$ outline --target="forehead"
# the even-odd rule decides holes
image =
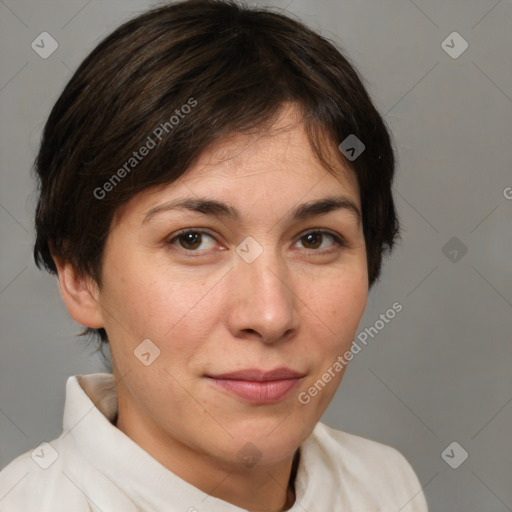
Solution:
[[[291,208],[294,204],[307,202],[322,197],[342,194],[360,209],[359,189],[356,176],[351,167],[345,164],[336,146],[325,143],[324,154],[336,171],[335,175],[328,172],[312,149],[305,126],[296,110],[292,108],[285,108],[271,127],[251,133],[234,133],[221,138],[204,150],[184,174],[172,183],[144,191],[133,198],[118,212],[118,220],[135,209],[140,213],[148,213],[162,202],[173,198],[208,197],[225,201],[237,206],[237,210],[254,212],[262,208]]]
[[[291,165],[298,172],[310,172],[324,175],[327,171],[319,160],[311,145],[306,128],[298,109],[291,105],[285,105],[280,112],[273,124],[269,127],[259,128],[252,133],[232,133],[216,141],[205,150],[201,154],[184,176],[191,180],[195,178],[204,178],[213,174],[234,176],[246,176],[258,169],[263,173],[287,169]],[[342,156],[337,147],[326,136],[321,141],[324,155],[337,170],[337,179],[342,183],[353,180],[355,176],[353,170]],[[229,171],[225,175],[221,171]]]

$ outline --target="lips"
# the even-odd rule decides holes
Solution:
[[[284,399],[292,390],[304,376],[304,374],[285,367],[281,367],[270,371],[266,371],[258,369],[248,369],[232,372],[207,376],[215,385],[227,393],[235,395],[250,403],[275,403]]]

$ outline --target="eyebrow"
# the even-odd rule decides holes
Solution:
[[[241,216],[238,210],[230,204],[216,200],[204,198],[182,198],[160,204],[147,212],[143,221],[144,224],[159,213],[183,209],[207,215],[218,218],[226,218],[235,221],[240,220]],[[332,196],[301,204],[290,211],[286,217],[287,221],[301,221],[314,216],[327,214],[332,211],[339,210],[345,210],[353,214],[359,224],[361,221],[361,212],[354,202],[348,198],[343,196]]]

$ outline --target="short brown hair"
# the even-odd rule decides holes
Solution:
[[[40,194],[35,217],[36,235],[34,254],[36,264],[55,274],[57,270],[52,254],[72,263],[81,274],[91,276],[101,286],[101,262],[104,246],[115,212],[133,196],[153,186],[169,184],[178,179],[210,144],[233,132],[244,132],[269,126],[284,104],[291,101],[301,110],[312,147],[327,170],[334,173],[327,163],[321,141],[326,140],[336,146],[352,134],[366,145],[358,159],[348,162],[340,150],[338,155],[355,171],[360,189],[370,287],[379,276],[383,251],[392,249],[399,227],[391,190],[395,161],[390,135],[383,120],[375,108],[355,68],[331,42],[291,17],[267,8],[250,7],[234,0],[187,0],[150,10],[123,24],[101,42],[79,66],[55,104],[45,126],[40,150],[35,162]],[[134,151],[147,147],[144,158],[135,158]],[[104,342],[108,341],[105,330],[99,329],[97,333]]]

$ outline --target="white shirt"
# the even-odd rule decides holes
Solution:
[[[118,408],[113,374],[97,373],[68,377],[62,434],[56,439],[18,456],[0,472],[0,512],[243,512],[241,508],[206,494],[168,470],[113,424]],[[295,481],[296,501],[288,512],[428,512],[426,502],[417,477],[404,457],[391,447],[331,428],[318,422],[313,431],[300,447],[300,460]]]

